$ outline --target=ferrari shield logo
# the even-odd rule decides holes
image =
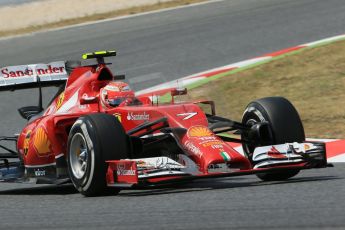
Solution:
[[[119,122],[122,122],[122,118],[120,113],[114,113],[113,115],[117,118]]]
[[[56,106],[57,111],[60,107],[61,107],[64,100],[65,95],[64,92],[60,94],[57,101]]]
[[[24,141],[23,148],[23,152],[25,156],[28,154],[30,140],[31,134],[32,131],[30,129],[26,134]]]

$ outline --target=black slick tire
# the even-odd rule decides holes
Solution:
[[[115,160],[128,158],[129,146],[129,140],[127,135],[121,124],[116,117],[106,114],[99,113],[97,114],[92,114],[81,117],[75,122],[70,131],[68,139],[67,154],[67,160],[69,175],[74,185],[79,192],[86,196],[93,196],[104,195],[109,193],[106,183],[107,160]],[[112,189],[114,194],[120,190]]]
[[[259,122],[268,122],[271,135],[271,145],[295,142],[303,142],[305,139],[304,129],[299,114],[293,105],[286,99],[282,97],[267,97],[252,102],[247,106],[242,118],[242,124],[253,125]],[[285,180],[298,174],[300,170],[291,170],[277,173],[268,173],[256,174],[260,179],[265,181],[280,180]],[[252,154],[257,145],[253,144],[243,144],[243,148],[245,153],[251,161]],[[243,138],[247,138],[244,134]]]

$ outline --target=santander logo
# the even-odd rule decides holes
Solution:
[[[127,120],[132,121],[146,121],[150,119],[150,115],[149,114],[145,112],[141,113],[128,112],[127,116]]]
[[[24,78],[30,78],[38,76],[39,77],[54,77],[63,76],[67,75],[65,67],[65,63],[62,61],[57,61],[59,62],[54,62],[47,64],[35,64],[25,65],[15,66],[11,66],[0,68],[0,79],[7,80],[12,80]]]
[[[25,77],[29,77],[33,75],[38,75],[57,74],[64,73],[65,71],[65,67],[52,67],[51,65],[47,65],[47,68],[38,68],[34,70],[27,67],[26,69],[22,70],[21,69],[15,70],[10,70],[9,68],[5,68],[1,69],[1,73],[3,78],[8,78]]]

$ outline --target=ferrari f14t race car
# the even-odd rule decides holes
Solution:
[[[175,102],[174,98],[187,93],[186,89],[171,89],[172,100],[168,103],[159,103],[153,92],[149,95],[135,95],[128,84],[121,81],[125,77],[113,75],[103,58],[117,55],[113,50],[84,54],[82,58],[98,60],[95,64],[82,66],[80,62],[72,61],[30,65],[13,66],[1,68],[0,83],[0,91],[15,90],[26,88],[38,88],[40,94],[38,106],[27,106],[19,109],[19,113],[28,122],[19,135],[8,137],[1,137],[0,142],[11,141],[16,143],[16,150],[11,149],[2,144],[0,146],[5,152],[0,155],[0,180],[7,182],[23,182],[28,181],[53,184],[72,183],[78,191],[86,196],[95,196],[111,191],[116,194],[122,188],[152,187],[178,182],[205,178],[228,177],[255,174],[262,180],[283,180],[293,177],[303,169],[327,167],[325,144],[316,142],[306,142],[303,126],[297,111],[287,99],[280,97],[263,98],[249,103],[244,112],[242,121],[238,122],[216,115],[214,102],[209,100],[186,102]],[[46,108],[42,108],[42,88],[47,86],[59,86],[58,92]],[[241,143],[244,152],[236,151],[230,143]],[[204,112],[206,106],[209,113]]]

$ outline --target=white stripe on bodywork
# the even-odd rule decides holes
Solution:
[[[70,109],[77,105],[78,101],[79,89],[73,96],[64,103],[56,113],[56,114],[60,114],[68,112]]]
[[[171,170],[169,171],[164,171],[160,172],[152,173],[147,174],[139,175],[138,176],[139,179],[146,178],[154,177],[159,176],[163,176],[180,175],[186,175],[186,173],[182,171],[177,171]]]
[[[245,156],[245,154],[243,150],[242,145],[239,146],[234,148],[234,150],[241,154],[241,155]]]
[[[25,165],[26,168],[38,168],[42,167],[55,166],[56,165],[55,161],[54,163],[47,164],[37,165]]]
[[[185,113],[177,114],[177,116],[182,117],[184,117],[183,120],[187,120],[198,114],[197,112],[192,112],[188,113]]]
[[[63,157],[66,156],[62,153],[57,155],[56,154],[55,159],[61,158],[59,157]]]

